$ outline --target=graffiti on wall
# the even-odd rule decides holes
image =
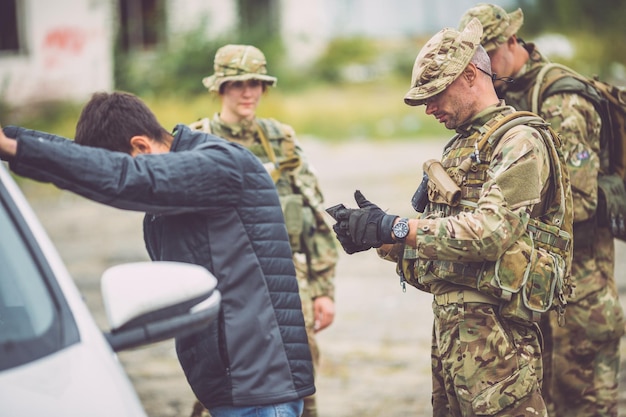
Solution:
[[[43,53],[44,65],[47,69],[51,69],[63,66],[69,58],[73,60],[80,57],[85,53],[86,45],[89,40],[89,32],[83,28],[77,27],[58,27],[50,30],[45,34],[43,42]]]

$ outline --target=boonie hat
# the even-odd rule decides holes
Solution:
[[[432,37],[419,52],[414,64],[410,89],[404,98],[405,103],[411,106],[417,106],[425,103],[427,99],[440,93],[456,80],[469,63],[480,43],[482,28],[478,19],[472,19],[461,32],[451,28],[444,28]]]
[[[481,43],[487,52],[492,51],[507,41],[512,35],[516,34],[523,24],[523,13],[520,8],[509,14],[501,7],[497,5],[484,3],[480,3],[469,9],[461,18],[459,25],[459,30],[462,30],[469,21],[474,18],[478,18],[483,26],[483,33]]]
[[[218,49],[215,55],[214,62],[214,74],[208,77],[202,78],[203,85],[211,92],[219,92],[220,87],[224,82],[231,81],[242,81],[254,79],[265,82],[271,86],[276,84],[278,78],[267,75],[266,62],[265,56],[258,48],[248,45],[241,45],[229,44]]]

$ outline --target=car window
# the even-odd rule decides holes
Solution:
[[[60,290],[33,236],[18,212],[17,208],[0,189],[0,370],[18,366],[59,350],[73,341],[78,340],[76,327],[67,306],[59,296]],[[68,330],[64,336],[64,329]]]
[[[0,343],[29,339],[46,332],[54,318],[54,308],[43,281],[39,276],[39,272],[26,246],[12,223],[5,212],[0,212],[0,229],[2,233],[0,237],[0,329]]]

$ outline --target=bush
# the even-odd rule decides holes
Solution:
[[[161,45],[153,51],[134,53],[123,53],[117,50],[115,60],[115,79],[116,89],[132,92],[143,97],[174,94],[182,96],[197,94],[206,91],[201,80],[213,72],[213,60],[216,50],[227,42],[221,38],[207,39],[204,21],[194,29],[178,35],[173,35],[169,41]]]
[[[1,120],[3,126],[7,124],[23,126],[30,129],[39,130],[49,132],[69,138],[73,138],[76,124],[82,108],[82,105],[69,101],[45,101],[47,102],[32,103],[27,106],[13,107],[8,106],[1,113],[7,120]]]

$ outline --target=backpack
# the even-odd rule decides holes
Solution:
[[[598,177],[598,207],[596,215],[596,225],[609,228],[615,238],[626,241],[626,88],[615,86],[600,80],[596,77],[586,77],[565,66],[555,63],[550,63],[543,66],[537,75],[530,99],[531,111],[537,113],[541,102],[547,96],[558,93],[572,93],[579,94],[592,102],[601,117],[602,123],[600,146],[600,163],[603,174]]]

